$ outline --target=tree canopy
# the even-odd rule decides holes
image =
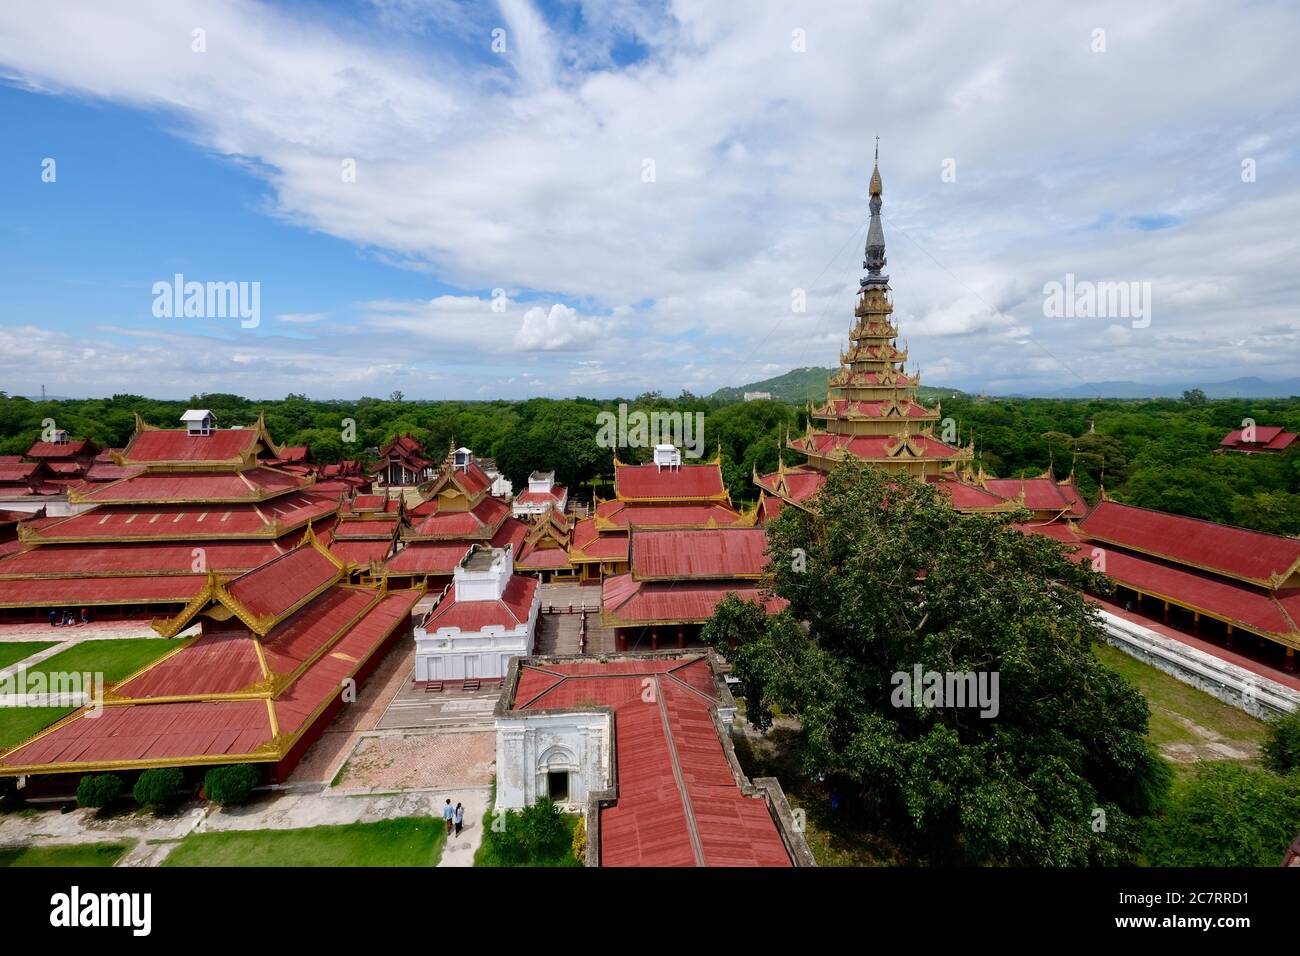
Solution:
[[[1152,812],[1169,786],[1169,770],[1144,739],[1149,713],[1145,699],[1091,653],[1101,627],[1081,591],[1098,582],[1090,567],[1072,562],[1054,540],[1021,534],[1005,517],[962,517],[930,486],[849,463],[833,472],[815,503],[816,515],[787,508],[768,528],[771,587],[791,605],[776,616],[730,596],[705,628],[706,641],[737,645],[727,652],[744,692],[748,719],[760,730],[771,724],[773,707],[799,719],[807,773],[840,782],[884,821],[906,821],[896,835],[919,861],[1051,865],[1117,864],[1131,860],[1138,840],[1134,817]],[[991,717],[946,698],[936,706],[898,706],[899,675],[910,677],[920,672],[983,674],[998,693]]]

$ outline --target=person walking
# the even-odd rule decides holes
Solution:
[[[447,834],[452,834],[453,824],[454,810],[449,797],[445,803],[442,812]]]
[[[464,820],[464,809],[462,804],[458,802],[455,807],[453,819],[454,819],[454,834],[458,837],[461,833]]]

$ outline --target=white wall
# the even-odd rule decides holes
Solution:
[[[497,777],[496,792],[497,808],[520,809],[547,795],[547,772],[552,771],[569,771],[569,799],[565,807],[584,811],[589,793],[611,787],[610,756],[611,715],[607,712],[584,710],[575,712],[520,714],[497,718]]]

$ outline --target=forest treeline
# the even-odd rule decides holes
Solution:
[[[806,408],[774,401],[724,402],[684,393],[673,399],[654,392],[626,400],[532,399],[521,401],[408,401],[399,396],[343,401],[315,401],[296,394],[277,401],[252,401],[231,394],[207,393],[182,401],[160,401],[130,394],[104,399],[34,401],[0,396],[0,454],[23,454],[48,423],[105,447],[121,447],[131,439],[135,413],[154,426],[175,427],[186,407],[211,408],[222,426],[248,425],[262,413],[277,443],[309,446],[318,463],[356,457],[369,461],[394,435],[411,432],[438,459],[453,441],[495,461],[518,487],[534,469],[555,469],[558,480],[587,497],[586,488],[610,480],[613,454],[597,442],[600,412],[617,412],[621,400],[632,411],[703,414],[705,459],[721,450],[725,480],[737,504],[756,498],[750,472],[775,470],[785,434],[800,434],[806,425]],[[944,399],[941,412],[955,421],[963,444],[973,436],[983,469],[1000,477],[1036,476],[1052,464],[1059,477],[1073,470],[1083,493],[1092,502],[1103,485],[1109,497],[1138,505],[1277,533],[1300,534],[1300,446],[1278,455],[1213,454],[1223,436],[1247,419],[1300,432],[1300,399],[1210,400],[1191,392],[1181,400]],[[645,449],[622,449],[620,459],[633,462],[649,457]],[[802,457],[786,450],[786,465],[800,464]]]

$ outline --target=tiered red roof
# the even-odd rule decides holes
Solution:
[[[765,532],[760,528],[666,530],[631,532],[631,572],[605,578],[602,587],[602,623],[612,627],[703,623],[709,619],[718,603],[730,593],[744,600],[758,600],[773,614],[789,603],[765,590],[759,581],[767,564]]]
[[[1194,518],[1179,516],[1109,501],[1101,501],[1079,524],[1080,533],[1090,541],[1113,544],[1128,550],[1202,569],[1211,573],[1271,588],[1300,586],[1300,539],[1243,529]]]
[[[46,606],[185,604],[201,591],[207,572],[239,573],[275,558],[311,525],[324,535],[338,510],[338,497],[314,492],[311,478],[269,466],[267,462],[283,452],[274,445],[261,418],[252,428],[210,429],[207,434],[153,428],[137,420],[137,431],[125,449],[96,457],[87,481],[69,489],[69,501],[93,506],[77,514],[23,524],[19,537],[25,550],[0,559],[0,606],[36,608]]]
[[[316,542],[309,539],[302,547],[226,584],[214,575],[180,616],[158,626],[164,634],[175,633],[201,613],[219,604],[232,618],[218,622],[204,616],[204,633],[196,640],[108,690],[101,716],[82,709],[0,756],[0,774],[33,774],[244,762],[276,764],[281,780],[301,753],[303,746],[340,706],[339,688],[347,678],[363,678],[379,651],[409,630],[409,616],[421,590],[390,592],[343,585],[342,571]]]
[[[523,662],[512,701],[521,712],[603,706],[613,710],[617,780],[617,799],[599,808],[600,860],[601,866],[790,866],[791,858],[766,802],[754,792],[723,747],[715,714],[721,693],[706,659],[696,656],[678,659],[617,659],[605,662]],[[647,682],[653,685],[654,694],[645,694]]]
[[[1235,429],[1228,433],[1220,442],[1221,448],[1243,452],[1279,452],[1285,450],[1295,442],[1297,435],[1278,426],[1255,426],[1253,441],[1245,441],[1243,429]]]
[[[654,464],[628,465],[616,461],[614,485],[617,499],[626,502],[718,501],[729,501],[719,462],[674,466],[661,466]]]

